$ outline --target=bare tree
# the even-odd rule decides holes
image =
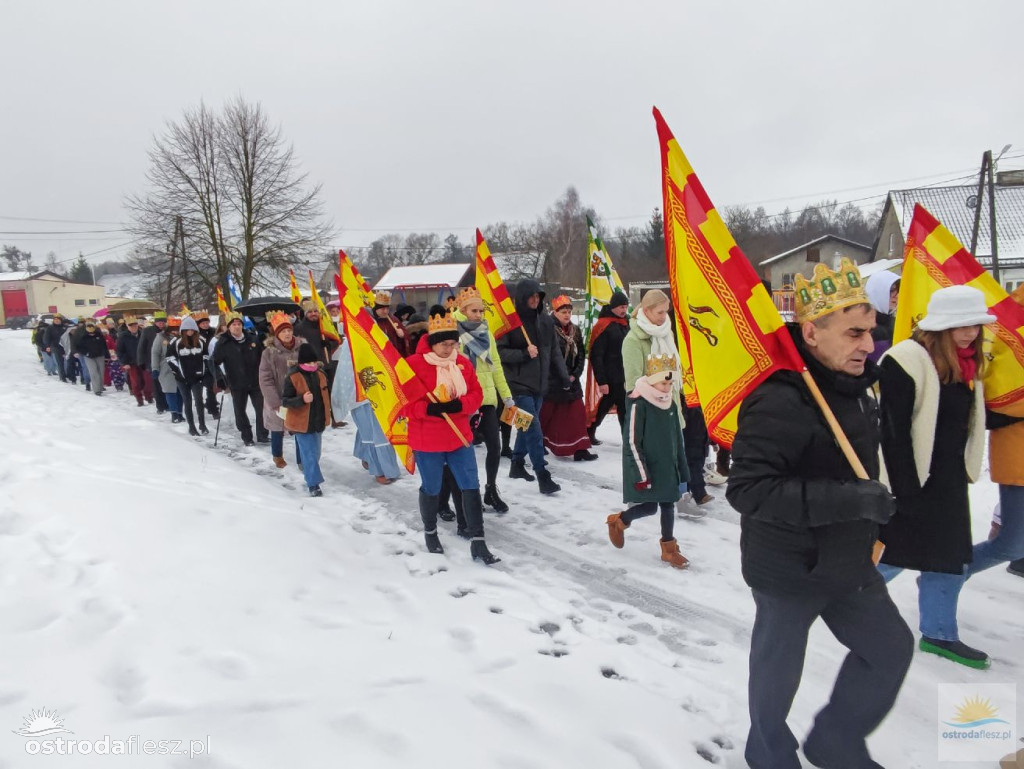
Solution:
[[[319,186],[308,187],[306,175],[298,172],[292,147],[284,145],[281,129],[272,127],[260,104],[252,105],[240,97],[229,103],[219,116],[204,104],[185,112],[178,122],[169,122],[163,134],[155,138],[149,154],[148,191],[126,198],[140,260],[139,266],[165,277],[166,296],[171,296],[180,284],[185,297],[192,293],[209,300],[215,284],[224,283],[229,273],[237,279],[243,298],[255,288],[277,287],[290,266],[306,262],[311,255],[323,253],[332,229],[323,221]]]

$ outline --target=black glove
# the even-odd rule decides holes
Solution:
[[[896,511],[896,503],[889,491],[883,484],[875,480],[861,480],[856,483],[855,490],[859,498],[858,503],[861,518],[873,521],[881,525],[887,524]]]
[[[426,408],[427,414],[436,417],[440,417],[446,413],[460,413],[462,410],[461,400],[456,399],[446,402],[434,402],[428,403]]]

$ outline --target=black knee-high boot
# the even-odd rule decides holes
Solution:
[[[481,495],[478,489],[462,490],[462,497],[463,507],[466,518],[466,529],[471,541],[471,553],[474,560],[479,559],[486,565],[491,565],[501,560],[491,553],[485,544]]]
[[[429,495],[420,489],[419,496],[419,506],[421,518],[424,528],[425,543],[429,552],[443,554],[444,551],[437,534],[438,495]]]

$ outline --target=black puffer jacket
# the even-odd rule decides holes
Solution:
[[[63,349],[60,345],[60,340],[67,329],[66,325],[62,323],[59,324],[55,322],[47,327],[45,335],[45,348],[50,348],[52,353],[59,352],[58,348]]]
[[[157,335],[161,333],[161,329],[156,326],[155,324],[146,326],[141,332],[141,336],[137,353],[138,364],[140,368],[146,369],[150,369],[153,342]]]
[[[562,388],[569,386],[569,376],[555,338],[554,319],[543,310],[544,293],[538,282],[532,279],[522,279],[515,288],[514,303],[518,314],[531,341],[538,349],[537,358],[531,358],[528,352],[526,338],[521,330],[517,329],[507,333],[497,341],[497,347],[507,382],[513,395],[525,395],[542,396],[547,393],[549,376],[552,372]],[[537,309],[530,308],[526,301],[534,294],[540,294],[541,302]]]
[[[857,479],[799,374],[791,371],[776,372],[743,401],[740,411],[726,498],[741,515],[741,555],[744,580],[754,589],[777,594],[838,594],[881,579],[870,558],[879,527],[865,516],[865,506],[876,503],[879,485]],[[853,377],[827,369],[804,351],[800,338],[794,334],[809,369],[872,480],[878,478],[879,423],[877,402],[868,390],[878,377],[877,367],[870,362],[862,377]]]
[[[207,374],[208,342],[199,334],[197,347],[187,347],[184,337],[175,338],[169,345],[167,353],[167,362],[177,380],[188,386],[202,382]]]
[[[109,352],[107,347],[106,340],[100,331],[97,330],[91,333],[86,332],[78,339],[75,345],[75,352],[86,357],[97,358],[109,358]]]
[[[117,357],[121,364],[133,366],[138,365],[138,357],[139,347],[141,340],[141,332],[133,334],[126,329],[119,334],[116,345],[116,349]]]
[[[317,354],[318,360],[326,365],[331,362],[331,357],[339,345],[332,339],[323,337],[319,323],[314,323],[304,318],[294,325],[294,333],[304,338]]]
[[[629,324],[627,319],[617,317],[609,307],[603,307],[599,315],[595,329],[603,328],[595,339],[593,331],[591,339],[590,362],[597,385],[618,384],[625,384],[625,378],[622,354],[622,344],[629,332]]]
[[[215,367],[223,365],[228,388],[232,390],[245,390],[258,388],[260,363],[264,347],[253,332],[244,332],[240,341],[227,332],[218,336],[212,358]]]

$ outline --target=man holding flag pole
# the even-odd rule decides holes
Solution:
[[[878,369],[866,358],[873,350],[874,314],[855,267],[847,259],[835,273],[821,263],[810,278],[796,278],[796,324],[786,328],[752,267],[734,241],[660,113],[654,109],[662,156],[666,251],[673,294],[690,363],[691,386],[703,407],[711,434],[734,452],[726,498],[741,515],[741,566],[756,607],[749,663],[748,702],[751,724],[744,756],[752,769],[799,769],[798,742],[786,722],[801,679],[810,626],[820,617],[848,651],[828,703],[817,715],[802,750],[813,766],[834,769],[880,769],[867,752],[866,738],[888,715],[913,656],[913,636],[897,610],[873,562],[873,542],[895,509],[893,498],[878,480],[880,429],[872,388]]]

